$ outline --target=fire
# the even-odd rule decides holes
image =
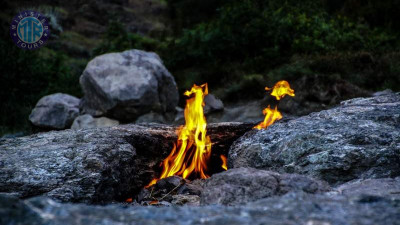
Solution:
[[[269,91],[272,90],[271,95],[275,97],[278,101],[284,97],[286,95],[293,96],[291,97],[295,96],[294,91],[294,90],[290,88],[290,86],[288,82],[284,80],[280,81],[279,81],[271,88],[265,87],[265,90]],[[264,121],[254,127],[256,129],[264,129],[275,123],[275,121],[282,119],[282,115],[278,110],[276,105],[274,109],[271,109],[269,105],[268,107],[263,110],[263,114],[265,115]]]
[[[263,110],[263,114],[265,115],[264,121],[254,127],[254,128],[259,129],[264,129],[268,127],[273,124],[276,120],[278,120],[282,119],[282,115],[281,114],[277,109],[277,107],[274,108],[276,109],[271,109],[269,105],[268,107]]]
[[[222,161],[223,162],[222,167],[224,170],[227,170],[227,158],[223,155],[220,156],[220,157]]]
[[[277,101],[278,100],[282,99],[285,95],[288,95],[293,97],[295,96],[294,91],[294,90],[290,88],[290,86],[288,82],[284,80],[280,81],[279,81],[271,88],[265,87],[265,90],[268,91],[272,89],[272,91],[271,95],[276,97]]]
[[[206,133],[206,129],[207,123],[203,112],[204,102],[203,103],[204,98],[208,93],[208,87],[206,83],[200,86],[194,85],[190,91],[185,91],[184,95],[190,97],[186,102],[186,106],[184,111],[185,125],[180,127],[177,131],[178,137],[177,143],[174,146],[170,154],[163,162],[163,170],[161,175],[158,179],[154,179],[145,187],[148,187],[154,184],[160,179],[176,175],[186,178],[192,175],[196,177],[205,178],[209,177],[206,172],[207,168],[207,163],[211,154],[211,142],[210,138]],[[226,169],[226,157],[222,167]]]

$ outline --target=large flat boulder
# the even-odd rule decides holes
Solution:
[[[170,152],[177,138],[175,131],[178,127],[163,125],[149,124],[145,126],[135,125],[122,125],[104,128],[56,131],[36,134],[30,136],[12,139],[0,139],[0,191],[23,198],[39,195],[46,195],[64,201],[98,203],[117,201],[123,201],[139,192],[141,188],[149,183],[154,177],[159,176],[160,169],[159,164]],[[218,155],[227,150],[232,142],[251,128],[250,124],[235,123],[209,124],[208,129],[213,145],[213,152]]]
[[[400,93],[389,93],[369,98],[358,98],[342,102],[338,107],[312,114],[285,122],[278,122],[265,130],[252,130],[235,142],[230,148],[228,162],[229,168],[250,167],[272,170],[280,172],[304,174],[327,181],[332,184],[340,184],[355,179],[380,178],[396,177],[400,175]]]
[[[333,196],[315,195],[303,193],[290,193],[286,195],[265,199],[236,207],[216,205],[197,207],[190,206],[160,207],[137,206],[114,204],[103,206],[98,206],[81,204],[59,203],[47,198],[39,197],[23,200],[8,196],[0,195],[0,224],[80,224],[85,225],[110,224],[132,224],[177,225],[200,224],[216,225],[221,224],[240,225],[244,224],[303,225],[375,225],[379,224],[392,225],[400,224],[400,205],[395,201],[383,198],[370,199],[357,196],[351,199],[340,196]]]
[[[179,99],[177,88],[174,78],[165,67],[157,54],[138,50],[129,50],[119,53],[111,53],[98,56],[89,62],[86,68],[80,78],[80,83],[84,93],[84,97],[81,106],[83,112],[96,116],[105,115],[123,121],[133,121],[139,116],[152,111],[164,113],[174,111]]]
[[[79,114],[79,104],[80,100],[78,98],[71,96],[67,94],[60,93],[56,93],[51,95],[45,96],[40,99],[30,114],[29,119],[33,125],[40,128],[49,129],[55,129],[57,130],[69,128],[74,120]]]

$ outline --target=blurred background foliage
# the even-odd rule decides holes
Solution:
[[[91,0],[83,4],[79,0],[63,1],[17,1],[5,3],[5,10],[0,13],[2,36],[0,43],[0,97],[0,134],[29,129],[28,115],[38,100],[45,95],[61,92],[80,97],[79,77],[89,60],[101,54],[135,48],[158,53],[177,81],[180,94],[194,83],[208,82],[211,91],[227,102],[264,97],[264,87],[280,79],[292,81],[304,76],[318,75],[346,80],[368,91],[375,91],[389,88],[396,91],[400,91],[400,54],[399,50],[400,16],[400,2],[396,0],[302,0],[140,0],[122,1]],[[14,15],[24,9],[34,9],[45,13],[51,22],[51,39],[44,48],[33,51],[23,51],[16,47],[9,36],[9,23]]]

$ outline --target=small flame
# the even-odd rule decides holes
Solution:
[[[277,107],[274,108],[276,109],[271,109],[269,105],[268,107],[263,110],[263,114],[265,115],[264,121],[259,124],[253,128],[259,129],[264,129],[268,127],[274,123],[275,123],[276,120],[278,120],[282,119],[282,115],[281,114],[277,109]]]
[[[272,92],[271,95],[276,97],[277,101],[278,100],[282,99],[285,95],[288,95],[293,97],[295,96],[294,91],[294,90],[290,88],[290,86],[288,82],[284,80],[280,81],[279,81],[271,88],[265,87],[266,92],[267,91],[270,91],[272,88]]]
[[[170,154],[163,162],[163,170],[160,178],[152,180],[146,187],[147,188],[154,184],[160,179],[176,175],[181,176],[184,178],[188,178],[191,174],[195,174],[195,176],[202,178],[208,178],[209,176],[206,172],[208,162],[211,152],[211,142],[210,137],[206,135],[206,127],[207,125],[203,110],[204,102],[204,98],[208,93],[208,85],[206,83],[200,86],[194,85],[191,90],[184,93],[187,97],[194,96],[186,100],[186,106],[184,112],[185,120],[186,124],[178,129],[178,138],[177,143],[173,148]]]
[[[159,203],[159,201],[158,200],[154,200],[150,202],[149,201],[149,205],[155,205]]]
[[[294,91],[294,90],[290,88],[290,86],[288,82],[284,80],[280,81],[279,81],[271,88],[265,87],[265,90],[269,91],[272,90],[271,95],[275,97],[278,101],[284,97],[286,95],[293,96],[291,97],[295,96]],[[254,127],[254,128],[259,130],[261,129],[265,129],[270,126],[278,120],[282,119],[282,115],[278,110],[276,105],[274,109],[271,109],[269,105],[268,107],[263,110],[263,114],[265,115],[264,121]]]
[[[222,168],[225,170],[227,170],[227,158],[223,155],[220,156],[220,157],[222,161]]]

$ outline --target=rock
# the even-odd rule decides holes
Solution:
[[[389,178],[373,179],[359,180],[351,181],[347,183],[343,184],[336,188],[335,188],[334,192],[344,195],[349,197],[362,195],[377,196],[383,197],[400,200],[400,177],[395,178]]]
[[[178,176],[172,176],[158,180],[156,184],[146,188],[142,189],[136,198],[138,203],[142,205],[154,205],[164,201],[173,204],[177,205],[182,205],[186,204],[191,205],[200,205],[200,197],[202,189],[203,179],[197,179],[192,182],[188,180]]]
[[[43,194],[64,201],[99,203],[114,201],[124,201],[129,194],[141,188],[153,174],[152,166],[162,160],[164,154],[168,154],[176,137],[173,127],[165,127],[149,128],[133,125],[104,128],[75,130],[69,130],[36,134],[31,136],[0,141],[0,192],[14,193],[21,198]]]
[[[99,203],[118,201],[124,201],[136,194],[155,177],[159,177],[160,169],[159,164],[170,152],[177,138],[175,131],[177,127],[162,125],[154,125],[148,124],[147,126],[129,125],[121,125],[113,127],[89,129],[56,131],[36,134],[25,137],[10,139],[0,139],[0,192],[10,193],[22,198],[39,195],[46,195],[64,201]],[[209,129],[215,153],[227,152],[229,145],[242,134],[250,129],[249,125],[237,123],[212,124]]]
[[[230,148],[228,160],[228,167],[232,168],[245,167],[251,167],[291,173],[306,174],[327,181],[332,184],[340,184],[355,179],[384,178],[400,176],[400,93],[367,98],[357,98],[343,102],[338,107],[288,121],[276,123],[265,130],[252,130],[235,142]]]
[[[247,102],[240,102],[229,106],[225,106],[223,111],[218,113],[214,113],[207,116],[207,121],[211,123],[222,122],[246,122],[257,123],[263,120],[264,116],[262,113],[263,108],[265,108],[268,104],[264,104],[260,101],[249,101]]]
[[[41,98],[38,102],[35,107],[30,114],[29,119],[32,123],[35,126],[46,129],[57,129],[57,130],[69,128],[74,120],[79,114],[79,104],[80,100],[78,98],[65,94],[59,93],[49,95]]]
[[[221,173],[215,174],[210,178],[205,181],[201,198],[201,204],[204,205],[212,204],[237,205],[277,195],[282,195],[292,191],[303,191],[309,193],[321,193],[330,190],[330,187],[324,182],[318,181],[301,175],[291,174],[281,174],[269,171],[259,170],[252,168],[239,168],[237,169],[232,169]]]
[[[47,198],[39,197],[23,200],[8,196],[0,195],[0,224],[82,224],[86,225],[99,224],[109,225],[114,224],[169,224],[173,225],[200,224],[229,224],[233,225],[246,224],[265,224],[280,225],[284,224],[293,225],[301,224],[310,225],[348,225],[352,224],[369,225],[383,224],[388,225],[399,224],[400,218],[400,206],[397,202],[382,198],[378,198],[373,201],[365,201],[361,199],[350,200],[341,196],[332,196],[314,195],[302,193],[292,193],[285,195],[261,200],[244,205],[234,207],[215,205],[199,207],[195,206],[156,207],[134,206],[115,204],[104,206],[64,203],[59,203]]]
[[[15,132],[17,133],[12,133],[4,134],[4,135],[0,137],[0,139],[5,138],[3,139],[8,138],[13,138],[22,137],[26,135],[28,135],[24,132]]]
[[[179,194],[191,195],[195,195],[200,196],[203,191],[203,184],[205,180],[203,179],[197,179],[191,182],[187,182],[180,187],[177,192]]]
[[[385,89],[385,90],[377,92],[376,92],[371,96],[378,97],[376,96],[389,95],[394,94],[394,93],[393,91],[389,89]]]
[[[171,203],[175,205],[184,205],[195,206],[199,206],[200,204],[200,197],[196,195],[186,195],[178,194],[180,195],[176,195],[172,196],[172,201]]]
[[[137,118],[137,121],[136,119],[135,124],[150,123],[155,123],[166,124],[167,122],[164,116],[161,114],[153,112],[151,112],[146,114],[145,114]]]
[[[204,99],[205,106],[204,107],[204,113],[207,114],[214,112],[223,111],[224,109],[224,105],[222,101],[214,96],[213,94],[209,94],[205,96]]]
[[[119,125],[119,122],[116,120],[110,119],[105,117],[95,118],[88,114],[83,114],[85,115],[78,116],[74,121],[71,127],[71,129],[75,129],[94,128],[107,127]]]
[[[183,178],[178,176],[172,176],[159,180],[156,184],[157,188],[162,189],[167,189],[168,191],[168,192],[173,189],[175,189],[181,185],[185,182]]]
[[[105,115],[123,121],[133,121],[138,117],[151,111],[162,113],[173,111],[178,102],[178,97],[177,87],[174,78],[165,67],[157,54],[138,50],[130,50],[119,53],[111,53],[98,56],[89,62],[86,68],[80,78],[80,83],[84,93],[84,97],[81,106],[83,112],[94,116]]]

